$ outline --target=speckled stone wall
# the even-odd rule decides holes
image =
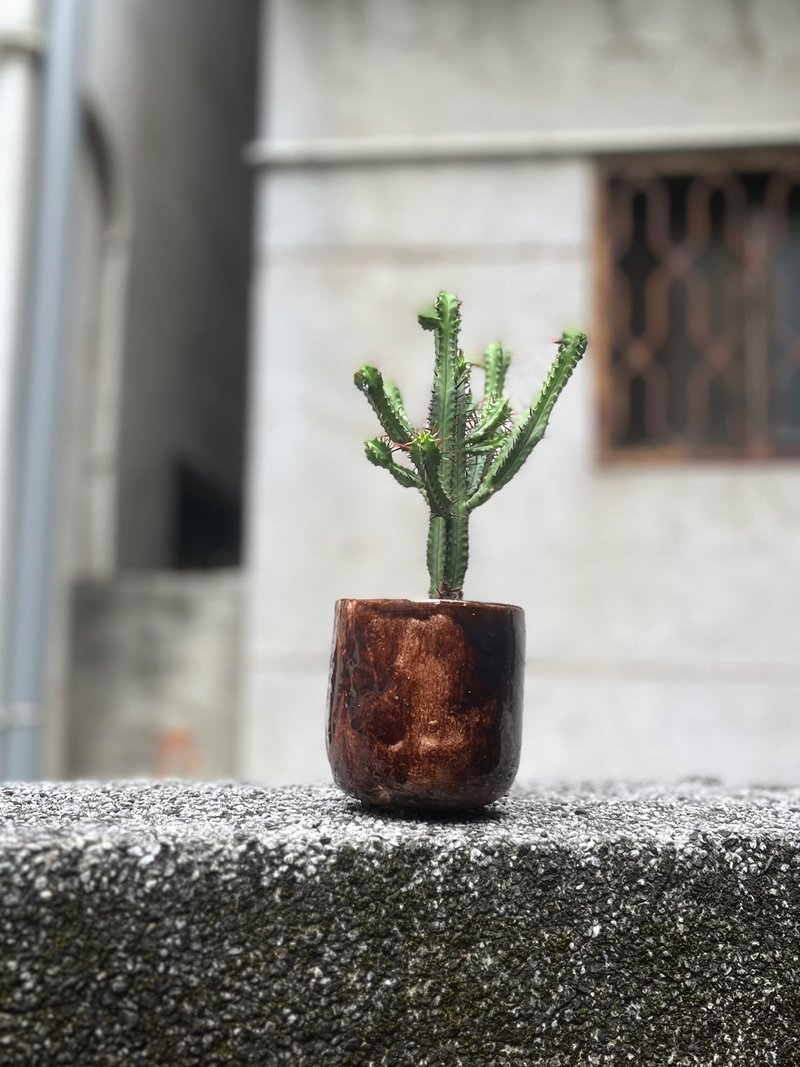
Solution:
[[[231,785],[167,784],[8,786],[0,791],[0,1062],[5,1064],[157,1065],[233,1064],[377,1067],[616,1065],[795,1065],[800,1058],[800,790],[731,792],[695,781],[668,788],[619,786],[520,793],[472,818],[430,820],[375,816],[328,787],[269,790]]]

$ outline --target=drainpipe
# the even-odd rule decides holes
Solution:
[[[29,339],[23,373],[16,495],[11,539],[3,703],[6,715],[5,778],[23,781],[38,776],[42,700],[47,660],[55,544],[54,531],[60,469],[61,437],[61,395],[65,380],[67,294],[78,153],[79,111],[78,77],[83,9],[83,0],[50,0],[47,23],[47,47],[43,68],[42,140],[39,162],[40,181],[35,212],[35,240],[29,316]]]
[[[13,564],[11,553],[16,505],[14,494],[16,471],[20,370],[23,360],[24,329],[27,322],[33,199],[39,141],[40,68],[44,45],[39,0],[6,0],[0,7],[0,646],[7,662],[0,661],[0,681],[7,664],[10,595],[9,578]],[[5,736],[9,723],[4,683],[0,703],[0,777],[5,772]]]

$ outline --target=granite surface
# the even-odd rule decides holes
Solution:
[[[327,786],[268,790],[236,784],[164,783],[9,785],[0,790],[0,1063],[107,1065],[271,1064],[502,1067],[506,1065],[786,1065],[800,1065],[800,791],[728,791],[712,783],[689,782],[669,787],[620,785],[521,792],[471,818],[429,820],[372,814]]]

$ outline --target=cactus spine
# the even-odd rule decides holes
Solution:
[[[420,326],[434,334],[435,352],[434,379],[426,427],[420,431],[408,419],[398,387],[384,382],[381,373],[372,366],[362,366],[355,374],[355,385],[366,395],[386,435],[365,442],[366,457],[374,464],[387,470],[403,486],[420,490],[430,509],[427,557],[431,598],[462,599],[469,547],[468,530],[469,514],[510,481],[543,436],[555,403],[587,346],[585,334],[565,331],[558,342],[557,354],[539,394],[524,414],[514,421],[509,401],[502,395],[511,354],[498,341],[488,346],[481,363],[469,364],[459,348],[460,302],[454,294],[442,291],[433,304],[418,315]],[[471,393],[470,377],[473,364],[484,371],[483,398],[478,402]],[[408,456],[411,465],[397,461],[397,454]]]

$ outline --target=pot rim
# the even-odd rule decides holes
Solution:
[[[457,609],[461,607],[474,609],[479,608],[486,608],[519,611],[524,610],[521,606],[502,602],[484,601],[463,599],[431,598],[417,599],[398,597],[344,597],[336,599],[335,605],[350,603],[375,604],[424,605],[438,605],[450,607]]]

